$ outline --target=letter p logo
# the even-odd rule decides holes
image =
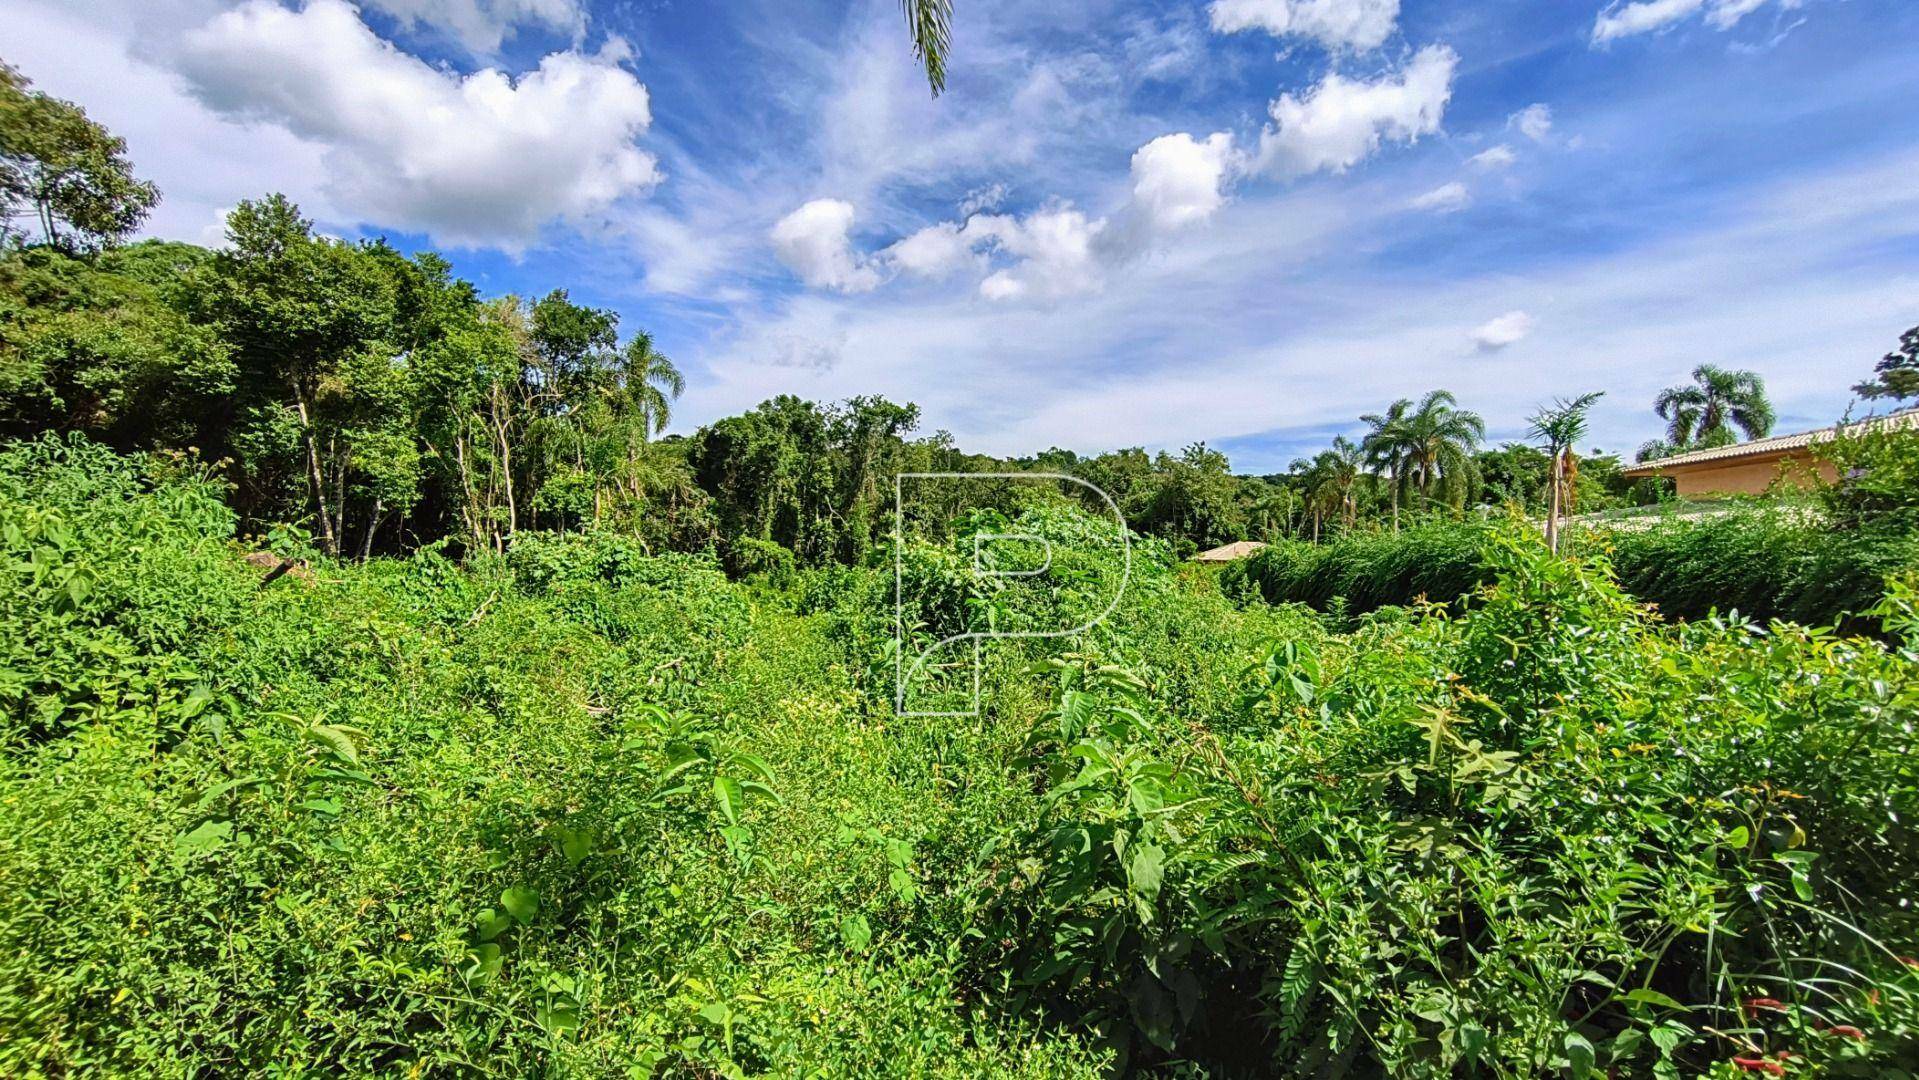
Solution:
[[[980,703],[983,642],[992,639],[1057,638],[1080,634],[1099,624],[1117,608],[1131,577],[1130,535],[1116,502],[1099,487],[1068,474],[1032,472],[899,473],[895,478],[895,609],[893,649],[896,714],[903,717],[977,717]],[[981,530],[963,536],[959,552],[922,544],[909,553],[905,541],[907,520],[946,520],[968,505],[968,491],[1004,496],[1016,485],[1077,488],[1082,502],[1105,510],[1091,526],[1041,535],[1035,532]],[[1110,569],[1113,555],[1118,555],[1118,582],[1092,568]]]

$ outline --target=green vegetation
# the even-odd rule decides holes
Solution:
[[[1576,452],[1591,394],[1540,411],[1534,446],[1483,447],[1484,423],[1442,390],[1400,402],[1286,474],[1243,478],[1211,447],[988,459],[917,431],[918,408],[868,396],[826,406],[783,396],[680,437],[665,432],[683,377],[650,336],[568,295],[483,298],[436,254],[322,237],[279,195],[238,206],[224,247],[117,242],[151,205],[110,135],[4,70],[0,210],[36,209],[41,243],[8,232],[0,251],[0,1075],[735,1076],[1894,1076],[1919,1073],[1919,754],[1919,443],[1878,430],[1827,447],[1843,481],[1806,500],[1733,503],[1718,515],[1560,520],[1643,500],[1611,456]],[[983,649],[978,714],[896,709],[894,673],[922,649],[961,633],[1047,631],[1088,622],[1120,595],[1112,614],[1076,637],[999,640]],[[1696,396],[1669,397],[1688,441],[1768,415],[1757,381],[1702,367]],[[900,472],[1064,472],[1112,495],[1132,532],[1124,550],[1103,498],[1070,482],[989,478],[894,506]],[[904,5],[935,91],[944,72],[950,4]],[[933,657],[914,706],[972,688],[965,655]],[[1224,572],[1182,563],[1192,549],[1254,536],[1274,545]]]
[[[1874,368],[1874,377],[1855,385],[1854,392],[1866,399],[1888,399],[1900,401],[1919,397],[1919,325],[1902,334],[1897,348],[1887,353]]]
[[[14,218],[30,212],[43,242],[66,250],[89,251],[124,238],[139,226],[160,196],[154,184],[134,178],[124,141],[89,119],[78,105],[30,89],[30,80],[0,60],[0,241],[11,239]]]
[[[890,571],[831,568],[739,585],[697,556],[651,556],[616,534],[522,536],[503,559],[328,560],[262,588],[207,472],[43,439],[0,452],[1,799],[0,1070],[9,1074],[269,1072],[560,1074],[1084,1075],[1182,1060],[1221,1074],[1692,1074],[1742,1057],[1865,1077],[1911,1068],[1919,1041],[1919,929],[1907,904],[1915,863],[1914,651],[1778,625],[1659,622],[1615,589],[1602,558],[1557,559],[1523,529],[1483,530],[1489,581],[1461,613],[1385,612],[1337,635],[1297,608],[1236,607],[1151,538],[1135,545],[1133,584],[1115,617],[1078,640],[990,647],[980,718],[899,718],[890,707]],[[1108,593],[1120,570],[1076,508],[1042,491],[1009,519],[975,513],[951,540],[914,540],[905,553],[904,593],[918,625],[1039,622]],[[973,531],[1014,525],[1074,552],[1030,585],[952,589]],[[1882,610],[1892,634],[1919,631],[1910,578]]]
[[[1919,566],[1919,435],[1866,430],[1825,444],[1820,451],[1849,482],[1821,489],[1816,499],[1767,498],[1723,501],[1706,512],[1682,513],[1675,509],[1593,520],[1565,533],[1575,550],[1605,556],[1625,591],[1671,618],[1693,619],[1734,612],[1756,620],[1785,619],[1811,626],[1873,627],[1857,616],[1878,604],[1886,577]],[[1490,521],[1431,518],[1396,533],[1362,531],[1323,545],[1283,540],[1223,571],[1222,586],[1230,593],[1354,614],[1425,599],[1449,605],[1491,579],[1492,568],[1482,556],[1488,537],[1498,530]]]

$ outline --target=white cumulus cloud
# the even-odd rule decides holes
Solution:
[[[1038,211],[1018,219],[1001,215],[975,217],[968,224],[1016,262],[993,273],[980,282],[979,294],[989,300],[1032,299],[1048,300],[1096,290],[1102,284],[1105,270],[1097,242],[1107,226],[1106,219],[1089,219],[1083,212],[1066,205]]]
[[[1025,215],[972,213],[963,222],[947,221],[924,227],[888,247],[869,263],[862,264],[848,245],[832,249],[845,255],[840,265],[886,265],[916,277],[941,280],[968,268],[987,275],[979,283],[979,294],[988,300],[1051,299],[1099,290],[1109,270],[1145,252],[1166,237],[1210,219],[1226,203],[1228,187],[1244,166],[1231,134],[1219,131],[1201,139],[1184,132],[1158,137],[1137,149],[1130,163],[1131,186],[1125,203],[1110,217],[1093,217],[1063,202]]]
[[[1393,30],[1399,9],[1399,0],[1216,0],[1208,7],[1213,29],[1224,34],[1258,29],[1276,37],[1296,36],[1315,40],[1328,49],[1370,50],[1382,44]]]
[[[1132,202],[1155,229],[1171,229],[1202,221],[1218,210],[1225,200],[1224,183],[1236,160],[1231,134],[1219,131],[1201,141],[1184,132],[1157,137],[1138,149],[1131,158]]]
[[[367,7],[383,11],[409,30],[425,26],[452,38],[476,55],[491,55],[497,52],[504,40],[522,27],[537,27],[572,36],[576,42],[585,34],[586,14],[579,0],[364,0]]]
[[[868,260],[853,249],[849,234],[855,215],[854,206],[843,200],[824,198],[809,201],[784,217],[771,228],[770,237],[777,257],[809,286],[853,293],[870,291],[880,283],[880,274]]]
[[[1443,185],[1414,198],[1408,203],[1412,209],[1428,210],[1440,213],[1451,213],[1465,208],[1471,201],[1470,193],[1463,183],[1455,181]]]
[[[885,250],[884,257],[904,271],[923,278],[945,278],[966,267],[979,264],[981,260],[973,248],[980,238],[965,225],[948,221],[928,226],[897,242]]]
[[[1522,310],[1514,310],[1491,319],[1474,330],[1471,336],[1476,346],[1482,351],[1498,351],[1518,342],[1530,334],[1534,324],[1532,317]]]
[[[1261,134],[1259,161],[1265,170],[1281,175],[1301,175],[1321,170],[1344,171],[1373,154],[1384,141],[1410,143],[1439,129],[1459,57],[1443,44],[1423,47],[1403,69],[1368,80],[1355,80],[1330,72],[1301,98],[1286,93],[1269,105],[1272,122]]]
[[[341,210],[367,221],[424,232],[441,244],[469,247],[494,246],[516,250],[534,241],[543,226],[557,220],[580,221],[659,181],[657,159],[634,143],[651,122],[648,89],[611,54],[550,53],[536,69],[514,78],[491,67],[465,76],[427,64],[380,39],[343,0],[313,0],[297,12],[266,0],[251,0],[184,35],[173,61],[194,95],[216,112],[238,120],[276,126],[323,148],[328,174],[322,186]]]

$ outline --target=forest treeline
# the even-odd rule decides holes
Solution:
[[[1320,537],[1384,519],[1403,491],[1369,471],[1361,449],[1347,441],[1282,475],[1234,476],[1225,455],[1199,443],[1176,455],[1129,448],[1089,457],[1058,449],[1010,460],[963,452],[947,432],[919,433],[919,409],[872,396],[826,405],[784,396],[681,436],[662,436],[684,378],[644,330],[623,333],[617,313],[577,303],[561,288],[536,299],[482,296],[434,252],[402,253],[384,241],[349,242],[323,236],[282,196],[270,196],[233,210],[222,249],[158,240],[77,252],[57,244],[17,245],[0,257],[0,433],[79,432],[118,449],[188,453],[229,483],[232,503],[252,532],[295,521],[329,554],[397,552],[448,539],[463,548],[500,550],[520,530],[622,529],[656,550],[718,550],[731,559],[740,538],[784,546],[802,563],[857,562],[890,527],[891,476],[898,471],[1043,470],[1076,474],[1112,494],[1136,529],[1196,546],[1289,535]],[[1547,454],[1524,444],[1485,449],[1442,433],[1436,463],[1404,485],[1408,508],[1516,501],[1538,506],[1546,486]],[[1632,495],[1613,456],[1584,458],[1580,505],[1615,505]]]
[[[1512,504],[1555,515],[1658,500],[1661,481],[1626,481],[1617,454],[1577,454],[1565,432],[1534,424],[1543,445],[1487,445],[1484,420],[1439,389],[1363,418],[1368,430],[1270,476],[1235,475],[1225,454],[1200,442],[1173,454],[1134,447],[1088,456],[1057,448],[1008,460],[964,452],[947,431],[922,432],[918,408],[871,396],[826,405],[783,396],[683,435],[665,435],[685,378],[647,332],[555,288],[538,297],[484,296],[437,253],[324,235],[280,194],[240,203],[218,248],[155,240],[127,243],[160,195],[135,175],[124,144],[70,103],[33,91],[23,75],[0,65],[0,438],[76,432],[120,450],[171,453],[223,480],[246,535],[361,558],[443,544],[452,552],[503,551],[520,531],[618,530],[655,551],[714,551],[732,568],[860,562],[892,529],[890,476],[901,471],[1054,471],[1075,475],[1111,495],[1132,527],[1186,552],[1240,539],[1317,541],[1401,526],[1406,515]],[[1640,457],[1768,433],[1773,414],[1757,375],[1705,365],[1654,404],[1669,433]],[[1918,390],[1919,328],[1914,328],[1860,393],[1900,399]],[[1555,415],[1581,436],[1590,393]],[[1104,511],[1094,492],[1064,484],[1061,493]],[[937,534],[951,514],[913,517]]]

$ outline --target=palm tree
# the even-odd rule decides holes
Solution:
[[[1473,450],[1485,437],[1485,425],[1478,414],[1457,408],[1457,401],[1449,391],[1435,390],[1427,394],[1409,414],[1402,416],[1394,441],[1400,445],[1403,456],[1400,465],[1405,482],[1429,502],[1436,493],[1454,506],[1462,503],[1477,481],[1479,473],[1473,459]]]
[[[933,96],[938,97],[945,88],[946,63],[951,41],[952,0],[901,0],[915,56],[922,64]]]
[[[1559,545],[1559,523],[1563,513],[1570,513],[1578,463],[1574,443],[1585,435],[1587,428],[1587,412],[1604,392],[1592,392],[1571,400],[1556,399],[1552,406],[1542,408],[1530,419],[1531,432],[1547,444],[1550,464],[1549,479],[1549,502],[1546,532],[1549,548],[1556,553]]]
[[[1338,513],[1345,528],[1350,528],[1356,516],[1357,506],[1354,490],[1364,465],[1364,456],[1359,447],[1341,435],[1334,439],[1332,448],[1317,455],[1311,464],[1307,476],[1307,498],[1314,515],[1314,543],[1319,542],[1320,522],[1333,513]]]
[[[624,348],[623,389],[629,406],[637,415],[642,440],[664,431],[671,419],[671,402],[684,392],[684,377],[670,359],[658,351],[650,334],[641,331]]]
[[[1665,458],[1680,452],[1680,448],[1675,447],[1664,439],[1652,439],[1644,442],[1639,446],[1635,454],[1635,461],[1641,463]]]
[[[598,423],[599,441],[605,446],[602,452],[613,459],[606,464],[618,488],[636,505],[644,501],[652,474],[642,450],[652,437],[664,431],[671,419],[671,403],[684,392],[684,378],[673,362],[656,348],[651,335],[643,332],[636,334],[622,350],[612,378],[603,384],[604,405],[611,412],[611,422]],[[594,520],[600,518],[600,493],[597,485],[594,494]]]
[[[1367,414],[1360,418],[1372,428],[1361,442],[1368,466],[1385,475],[1390,491],[1394,532],[1399,530],[1400,491],[1405,473],[1409,447],[1404,428],[1406,414],[1413,404],[1409,399],[1400,399],[1392,404],[1384,414]]]
[[[1288,487],[1275,486],[1262,489],[1253,500],[1249,508],[1252,519],[1258,526],[1259,540],[1271,541],[1290,532],[1297,499],[1295,492]]]
[[[1658,395],[1653,406],[1658,417],[1668,421],[1667,440],[1675,450],[1726,445],[1736,441],[1732,429],[1736,427],[1749,438],[1765,437],[1773,427],[1774,415],[1760,377],[1752,371],[1731,371],[1703,363],[1692,371],[1693,385],[1669,388]]]

